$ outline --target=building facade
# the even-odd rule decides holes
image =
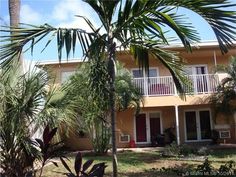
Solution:
[[[149,78],[144,71],[140,71],[138,66],[135,62],[133,57],[125,52],[117,52],[117,59],[124,64],[125,67],[130,70],[133,76],[133,82],[140,90],[144,96],[144,104],[139,114],[135,116],[135,110],[131,109],[121,112],[117,112],[117,125],[116,134],[118,147],[130,147],[130,142],[134,142],[136,146],[152,146],[157,135],[161,135],[168,130],[172,130],[175,135],[178,144],[185,143],[202,143],[211,142],[211,134],[212,130],[217,130],[220,136],[219,141],[225,143],[236,143],[236,116],[227,119],[224,115],[220,115],[215,116],[214,110],[209,102],[210,95],[217,91],[217,87],[223,78],[227,76],[226,73],[215,73],[215,69],[217,65],[229,65],[230,57],[236,55],[236,42],[233,48],[227,54],[222,55],[219,47],[216,42],[200,43],[198,48],[194,48],[192,53],[188,53],[182,46],[172,46],[167,49],[179,52],[185,63],[184,69],[190,81],[191,89],[188,85],[184,86],[186,93],[185,99],[181,99],[177,92],[171,75],[167,68],[157,59],[150,58]],[[66,80],[70,75],[74,73],[76,68],[81,62],[75,60],[60,63],[56,62],[50,62],[40,63],[40,65],[45,65],[51,68],[52,72],[56,78],[55,83],[58,86]],[[91,143],[88,137],[80,137],[77,135],[73,135],[67,140],[73,142],[74,149],[91,149]],[[169,141],[168,138],[165,137],[165,141]]]

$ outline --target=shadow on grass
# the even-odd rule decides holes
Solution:
[[[145,163],[145,164],[152,163],[162,158],[160,154],[157,152],[149,152],[151,153],[143,152],[119,152],[117,155],[117,156],[119,163],[126,165],[134,165],[136,166],[141,165]],[[112,162],[111,154],[108,154],[100,156],[95,156],[90,154],[86,154],[83,156],[87,159],[91,159],[101,161]]]
[[[213,156],[211,157],[220,158],[224,158],[228,156],[235,156],[236,158],[236,148],[232,148],[228,149],[215,149],[210,151],[209,155]]]

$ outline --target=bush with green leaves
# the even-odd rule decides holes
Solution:
[[[216,176],[222,177],[224,176],[231,177],[235,177],[236,173],[236,167],[235,169],[236,162],[231,160],[222,165],[221,165],[219,169],[213,168],[213,167],[207,157],[202,163],[196,167],[193,166],[188,164],[189,165],[178,165],[173,167],[165,168],[164,167],[159,170],[162,174],[174,176],[176,175],[179,176],[187,176],[191,177],[198,176],[207,176],[211,177]]]

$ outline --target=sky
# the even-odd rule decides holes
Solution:
[[[89,29],[84,20],[74,16],[79,15],[85,16],[92,21],[93,25],[94,23],[96,28],[100,26],[98,18],[89,6],[81,0],[21,0],[21,17],[20,19],[21,23],[25,23],[30,24],[39,25],[47,23],[53,26],[60,27],[78,27],[87,30]],[[198,15],[186,10],[181,9],[180,12],[185,14],[189,18],[191,23],[195,26],[200,36],[202,41],[209,41],[216,40],[215,36],[210,28]],[[24,54],[24,58],[28,59],[32,59],[36,61],[49,60],[57,60],[56,40],[42,53],[40,52],[47,41],[42,41],[44,42],[35,47],[35,51],[33,56],[28,52]],[[0,12],[1,24],[9,24],[8,4],[8,0],[0,0]],[[74,56],[71,55],[72,58],[81,58],[81,51],[78,49]],[[231,0],[231,1],[236,3],[236,0]]]

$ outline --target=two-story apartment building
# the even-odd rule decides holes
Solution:
[[[236,56],[236,42],[233,48],[227,54],[222,55],[217,42],[199,43],[199,48],[195,48],[192,53],[187,53],[183,46],[179,45],[168,47],[169,50],[173,50],[179,52],[181,56],[185,59],[185,69],[192,84],[193,88],[190,94],[190,90],[186,85],[186,100],[181,99],[177,94],[173,80],[168,70],[157,60],[153,58],[150,59],[149,77],[146,76],[144,71],[140,71],[138,66],[135,62],[133,57],[125,52],[117,52],[117,59],[124,64],[125,67],[129,69],[133,76],[133,82],[140,90],[144,96],[144,104],[139,115],[135,115],[135,112],[132,108],[122,112],[117,112],[117,141],[118,147],[130,147],[130,141],[134,141],[137,146],[146,146],[150,145],[153,138],[158,134],[162,134],[168,128],[173,128],[175,133],[178,144],[185,143],[211,142],[211,130],[216,129],[220,134],[220,138],[221,142],[230,143],[236,143],[236,115],[228,120],[222,115],[215,116],[214,111],[209,102],[209,97],[212,93],[216,92],[216,88],[220,82],[225,76],[225,73],[214,73],[216,65],[228,65],[230,56]],[[47,62],[39,64],[50,66],[56,77],[56,84],[61,85],[75,70],[80,61],[75,60],[73,61],[63,62],[60,64],[57,62]],[[71,136],[69,141],[73,141],[74,148],[83,149],[88,149],[92,147],[87,137]]]

